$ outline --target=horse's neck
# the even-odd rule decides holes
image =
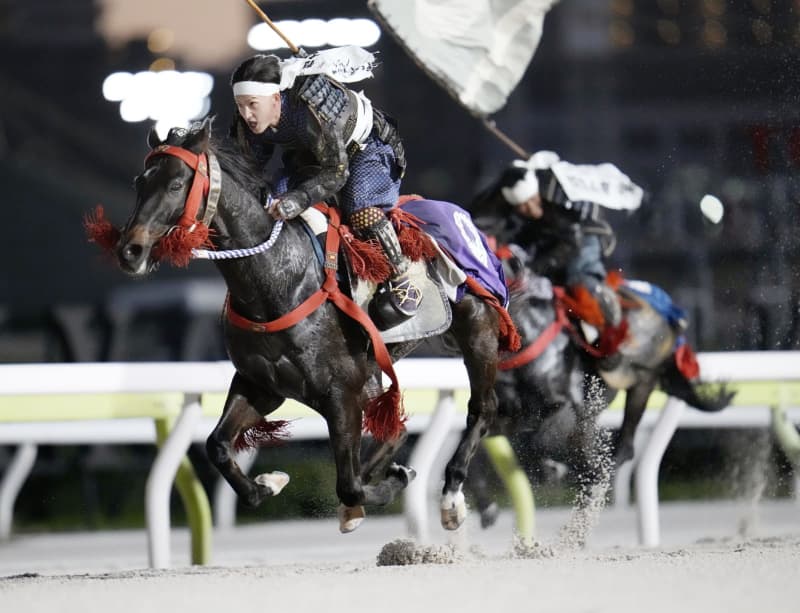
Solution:
[[[228,250],[249,247],[262,242],[268,237],[273,225],[272,218],[265,213],[257,199],[238,187],[228,175],[223,175],[223,188],[220,198],[217,211],[212,223],[214,242],[217,250]]]
[[[233,306],[241,315],[259,320],[273,319],[293,309],[308,294],[321,286],[321,274],[309,274],[309,270],[319,268],[309,239],[298,225],[293,223],[285,223],[274,245],[268,250],[260,254],[241,258],[217,261],[217,265],[226,282]],[[274,222],[258,201],[229,178],[223,176],[223,187],[216,216],[212,225],[216,250],[227,250],[253,247],[267,241],[274,227]]]

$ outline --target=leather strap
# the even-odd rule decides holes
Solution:
[[[209,178],[208,157],[205,153],[196,154],[186,149],[171,145],[159,145],[145,156],[145,164],[153,157],[161,155],[170,155],[180,159],[195,172],[191,187],[185,202],[183,212],[177,223],[178,226],[192,230],[197,223],[197,217],[203,199],[208,195],[210,186]]]

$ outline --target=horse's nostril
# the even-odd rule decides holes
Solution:
[[[132,262],[138,260],[141,256],[143,252],[143,246],[136,244],[129,244],[124,247],[122,251],[122,255],[123,259],[127,262]]]

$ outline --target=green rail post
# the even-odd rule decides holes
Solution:
[[[771,417],[772,429],[781,448],[792,464],[795,470],[800,470],[800,435],[792,422],[790,422],[783,407],[788,403],[786,398],[787,394],[782,385],[779,389],[779,398],[777,403],[771,407]]]
[[[535,534],[535,506],[534,497],[530,482],[522,469],[519,465],[515,454],[508,440],[504,435],[483,438],[483,444],[495,469],[501,478],[510,495],[516,518],[516,532],[524,544],[532,544]]]
[[[191,563],[197,565],[205,565],[209,563],[211,558],[212,526],[212,516],[210,504],[206,493],[195,472],[191,463],[188,458],[184,457],[176,474],[175,485],[182,499],[186,512],[191,535]],[[157,442],[160,447],[166,439],[171,429],[174,418],[160,418],[155,420]]]

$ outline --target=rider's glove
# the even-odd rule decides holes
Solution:
[[[274,218],[278,219],[289,220],[294,218],[301,214],[306,207],[299,203],[297,197],[293,196],[291,191],[277,199],[269,206],[268,211]]]

